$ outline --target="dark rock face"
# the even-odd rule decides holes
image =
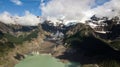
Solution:
[[[83,40],[82,41],[78,40],[74,40],[72,41],[70,46],[69,48],[73,49],[70,51],[76,51],[71,53],[72,52],[66,52],[62,55],[57,57],[61,59],[66,59],[70,61],[79,62],[82,64],[96,64],[102,61],[109,60],[109,61],[113,60],[120,61],[120,51],[117,51],[115,50],[106,43],[96,38],[92,37],[88,37]]]
[[[107,33],[108,34],[108,38],[111,39],[120,39],[120,24],[116,24],[118,25],[114,25],[111,29],[110,31],[112,31]]]
[[[4,35],[0,30],[0,38],[1,40],[3,35]]]
[[[16,56],[14,56],[15,59],[20,60],[24,59],[25,58],[24,55],[17,53]]]
[[[42,25],[41,23],[42,27],[42,29],[48,32],[55,33],[58,31],[63,32],[65,30],[61,28],[64,28],[60,26],[62,25],[56,26],[55,27],[53,23],[49,23],[49,21],[45,21]]]

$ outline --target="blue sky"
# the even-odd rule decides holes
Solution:
[[[25,14],[23,13],[27,10],[36,15],[41,15],[41,10],[39,9],[40,3],[42,1],[38,0],[20,0],[22,3],[22,5],[17,5],[14,3],[10,1],[12,0],[0,0],[0,13],[4,12],[5,11],[6,11],[14,15],[14,14],[23,15]],[[47,0],[45,1],[43,1],[47,3],[49,1]]]
[[[41,13],[40,6],[41,2],[40,4],[41,0],[15,0],[17,1],[21,1],[19,2],[23,3],[18,5],[14,3],[10,0],[0,0],[0,13],[4,13],[2,12],[6,11],[12,14],[13,15],[15,15],[16,14],[21,16],[25,14],[24,13],[25,11],[29,11],[33,14],[39,16],[40,16],[42,12]],[[95,2],[97,3],[92,7],[96,7],[105,3],[106,2],[111,1],[109,0],[96,0]],[[43,1],[47,4],[50,0],[45,0]]]
[[[94,7],[102,5],[107,2],[111,0],[95,0],[96,5],[94,5]]]

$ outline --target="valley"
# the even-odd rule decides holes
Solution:
[[[28,57],[25,56],[32,56],[36,55],[38,56],[44,54],[50,55],[55,58],[58,59],[59,59],[60,63],[65,63],[63,64],[74,62],[76,66],[85,67],[106,67],[106,65],[110,67],[115,67],[119,66],[120,55],[119,46],[120,42],[119,35],[120,35],[118,31],[119,29],[119,24],[113,24],[112,27],[106,26],[102,27],[98,24],[97,28],[93,28],[93,26],[89,25],[88,22],[85,24],[81,23],[77,23],[72,25],[67,26],[61,23],[55,26],[54,25],[53,23],[50,23],[50,21],[44,21],[44,23],[40,24],[39,24],[36,26],[29,26],[15,25],[5,24],[1,22],[0,23],[1,24],[0,29],[0,67],[13,67],[17,64],[22,63],[20,62]],[[104,22],[113,22],[113,19],[112,19],[108,21],[104,20]],[[71,65],[67,67],[75,67],[73,63],[73,66]],[[108,31],[112,31],[110,32],[106,32],[106,30]],[[77,64],[75,63],[79,63],[79,65]],[[94,21],[93,19],[92,22]],[[96,23],[98,22],[97,20]],[[104,31],[105,33],[102,32]]]

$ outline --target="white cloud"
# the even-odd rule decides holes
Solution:
[[[8,24],[15,24],[13,19],[10,14],[11,13],[9,13],[5,11],[5,13],[4,11],[1,15],[0,13],[0,21],[5,23]]]
[[[10,1],[17,5],[22,5],[22,2],[19,0],[12,0]]]
[[[119,3],[120,5],[120,0],[112,0],[107,2],[100,6],[94,7],[96,8],[91,8],[91,6],[95,5],[95,0],[52,0],[46,5],[45,6],[43,1],[41,1],[42,4],[40,5],[42,12],[43,20],[46,16],[47,17],[51,18],[49,17],[55,18],[51,20],[55,20],[55,22],[58,21],[54,19],[58,19],[73,20],[79,20],[84,22],[85,20],[90,18],[91,16],[95,14],[100,17],[106,16],[111,17],[115,17],[113,16],[119,15],[120,17],[120,8]],[[36,16],[32,14],[28,11],[26,11],[24,16],[12,16],[11,18],[11,14],[7,12],[5,12],[1,14],[0,15],[0,21],[4,22],[4,23],[8,24],[12,23],[13,24],[30,25],[38,25],[36,24],[40,23],[40,18],[37,18]]]
[[[26,11],[24,16],[16,16],[18,15],[14,16],[11,16],[10,13],[6,12],[4,12],[1,14],[0,15],[0,21],[7,24],[15,24],[26,25],[33,26],[38,25],[39,22],[40,24],[40,18],[36,18],[38,17],[32,14],[28,11]]]
[[[42,11],[42,15],[46,17],[48,16],[52,17],[56,17],[65,16],[65,19],[77,19],[81,20],[86,14],[85,12],[88,12],[91,8],[92,4],[94,4],[95,0],[50,0],[52,1],[48,2],[48,4],[41,7]]]
[[[119,3],[120,5],[120,0],[112,0],[110,1],[105,3],[104,5],[96,7],[96,8],[90,10],[94,12],[94,14],[95,14],[100,17],[105,16],[111,17],[110,18],[115,16],[120,15],[120,8]]]
[[[51,1],[46,4],[48,5],[44,5],[40,6],[40,8],[42,11],[42,16],[46,17],[50,16],[48,17],[53,17],[58,18],[62,16],[65,16],[65,19],[76,20],[76,19],[82,21],[83,21],[90,18],[91,16],[95,14],[100,17],[105,16],[112,17],[117,15],[120,14],[120,8],[119,3],[120,5],[120,0],[111,0],[107,2],[106,2],[102,5],[96,6],[98,7],[90,8],[95,5],[96,5],[95,0],[51,0]]]
[[[29,25],[33,26],[38,24],[39,22],[40,24],[40,18],[36,18],[38,17],[32,14],[28,11],[26,11],[25,14],[26,15],[21,17],[17,16],[15,17],[19,19],[16,19],[16,23],[18,24],[25,25]]]

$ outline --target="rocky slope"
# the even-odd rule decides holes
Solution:
[[[50,53],[54,56],[57,57],[55,56],[61,55],[64,50],[65,52],[65,48],[62,45],[56,46],[57,44],[55,42],[47,41],[44,42],[44,39],[46,39],[46,35],[48,35],[54,31],[49,32],[51,31],[47,30],[46,31],[45,29],[43,26],[47,27],[46,29],[47,29],[48,27],[48,30],[50,26],[47,26],[47,24],[43,25],[39,24],[38,26],[28,26],[14,25],[10,25],[2,23],[1,22],[0,33],[0,49],[1,47],[0,52],[0,67],[15,67],[13,66],[25,57],[24,55],[29,54],[31,54],[33,52],[46,53]],[[50,30],[53,29],[55,28],[50,28]],[[55,30],[55,33],[57,30],[59,29]]]
[[[24,54],[26,54],[33,51],[34,50],[38,48],[39,48],[39,46],[43,41],[44,37],[45,39],[44,32],[41,27],[40,25],[36,26],[27,26],[15,25],[11,25],[5,24],[0,22],[0,67],[13,67],[17,62],[23,58],[24,58]]]
[[[33,30],[39,28],[36,26],[27,26],[17,25],[11,24],[7,24],[0,22],[0,31],[4,33],[9,33],[13,35],[15,35],[19,34],[23,32],[29,32]]]

